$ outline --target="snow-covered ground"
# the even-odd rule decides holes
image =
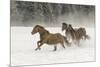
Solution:
[[[96,46],[95,41],[95,29],[93,28],[88,28],[86,29],[87,33],[92,38],[89,40],[81,41],[80,47],[78,47],[73,44],[72,45],[71,47],[67,47],[65,44],[66,48],[67,49],[62,48],[59,44],[58,47],[57,51],[51,51],[53,50],[53,46],[52,46],[45,44],[42,46],[40,51],[35,51],[35,50],[37,43],[38,39],[39,41],[39,35],[38,33],[34,35],[31,35],[32,27],[11,27],[11,64],[12,66],[21,65],[32,65],[45,64],[60,63],[64,63],[79,62],[91,61],[95,61],[95,44]],[[48,30],[53,33],[58,33],[58,32],[62,34],[63,36],[64,34],[65,33],[61,31],[61,28],[55,27],[53,28],[45,28]]]

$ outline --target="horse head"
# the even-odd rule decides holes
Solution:
[[[74,30],[71,24],[68,24],[66,30],[66,32],[69,32],[74,31]]]
[[[31,33],[32,35],[38,32],[42,32],[40,31],[44,30],[44,27],[40,26],[41,25],[36,25],[33,29]]]
[[[62,23],[62,31],[66,30],[68,26],[68,24],[64,23]]]

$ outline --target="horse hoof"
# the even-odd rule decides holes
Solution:
[[[36,48],[35,51],[40,50],[42,49],[40,48]]]
[[[34,50],[37,51],[39,49],[37,48]]]
[[[52,50],[55,51],[57,50]]]
[[[41,50],[41,48],[38,49]]]

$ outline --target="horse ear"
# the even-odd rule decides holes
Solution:
[[[39,26],[38,29],[38,31],[42,31],[44,28],[45,27]]]
[[[65,22],[61,24],[63,25],[68,25],[65,23]]]
[[[36,25],[36,27],[40,27],[40,25]]]
[[[71,23],[70,25],[69,23],[69,27],[72,27]]]

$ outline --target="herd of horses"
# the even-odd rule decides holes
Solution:
[[[54,33],[56,34],[52,33],[51,33],[42,26],[40,25],[36,25],[33,29],[31,33],[33,35],[37,33],[41,34],[40,35],[40,41],[37,42],[37,48],[34,50],[38,50],[42,49],[40,48],[43,44],[54,45],[54,51],[58,50],[57,49],[57,45],[60,44],[64,49],[65,47],[64,43],[66,43],[67,46],[71,46],[72,43],[74,43],[78,46],[81,46],[79,45],[80,43],[81,38],[82,39],[86,40],[84,39],[88,39],[91,38],[87,35],[86,30],[86,29],[82,27],[78,28],[73,28],[71,24],[63,23],[62,24],[62,31],[66,30],[65,31],[65,36],[60,34],[61,33]],[[68,38],[72,39],[72,42],[69,42]]]

